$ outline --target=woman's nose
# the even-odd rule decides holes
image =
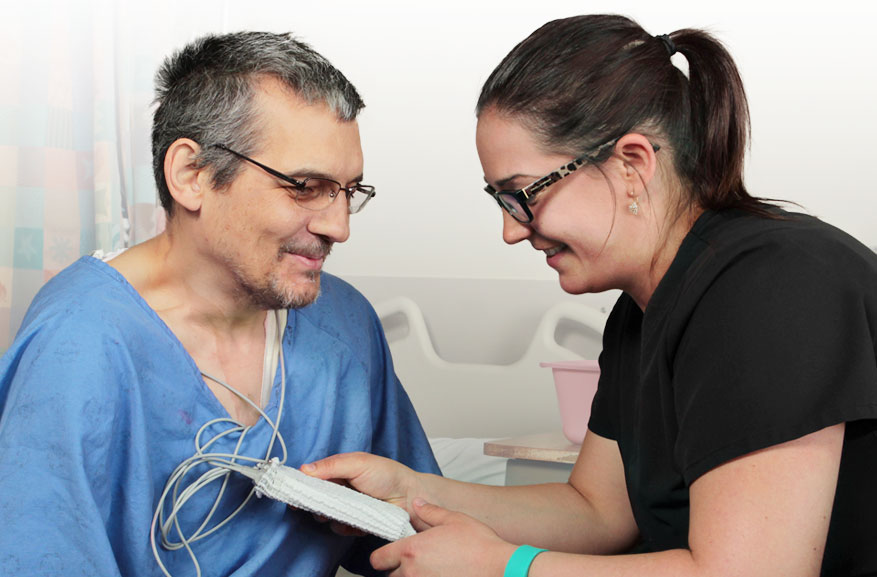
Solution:
[[[522,223],[513,218],[507,211],[502,210],[503,220],[503,240],[508,244],[515,244],[529,237],[532,232],[530,226]]]

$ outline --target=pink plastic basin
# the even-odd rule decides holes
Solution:
[[[586,432],[593,398],[596,391],[600,372],[598,362],[594,360],[583,360],[581,361],[541,362],[540,367],[548,367],[552,369],[562,426],[565,437],[575,444],[581,444]]]

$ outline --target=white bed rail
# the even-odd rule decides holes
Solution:
[[[412,400],[429,437],[468,437],[489,438],[506,437],[561,429],[551,370],[539,367],[539,362],[582,359],[580,355],[562,346],[556,339],[557,329],[561,323],[573,325],[592,336],[599,344],[607,315],[588,306],[566,301],[557,304],[545,312],[527,349],[520,359],[509,365],[497,365],[447,362],[437,354],[429,335],[426,322],[418,305],[408,297],[397,297],[380,303],[375,307],[390,336],[401,332],[392,328],[404,323],[407,327],[402,336],[389,338],[396,372]]]

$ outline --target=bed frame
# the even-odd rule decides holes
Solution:
[[[601,337],[607,315],[589,306],[568,301],[560,302],[545,312],[523,356],[509,365],[494,365],[470,363],[452,363],[441,358],[435,351],[424,316],[416,303],[408,297],[393,297],[374,306],[387,332],[396,372],[409,395],[429,437],[476,438],[501,438],[561,429],[551,370],[538,366],[541,361],[577,360],[588,357],[596,359],[601,347]],[[590,354],[575,352],[559,342],[558,335],[565,330],[575,332],[590,342]]]

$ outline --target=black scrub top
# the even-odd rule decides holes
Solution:
[[[877,254],[843,232],[812,217],[777,210],[773,219],[738,211],[706,212],[696,221],[643,313],[629,295],[621,295],[606,325],[599,387],[593,403],[589,429],[618,443],[624,465],[628,492],[641,535],[640,552],[688,548],[689,486],[702,474],[734,458],[844,422],[846,427],[839,478],[822,571],[823,576],[877,575],[877,293]]]

